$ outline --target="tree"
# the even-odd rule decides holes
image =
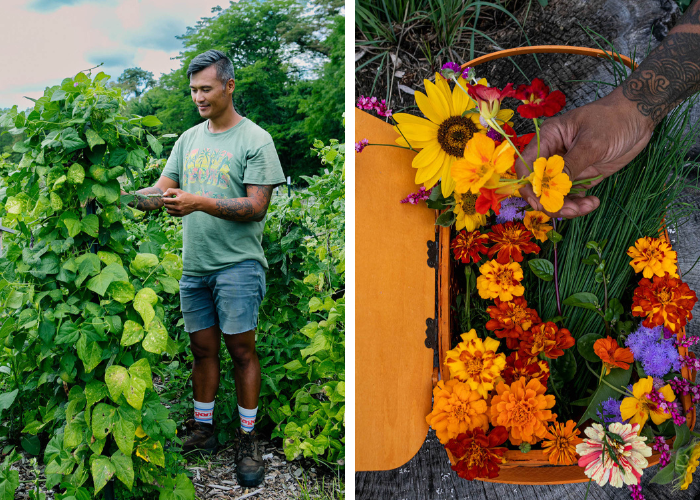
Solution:
[[[122,94],[125,99],[132,96],[138,99],[147,89],[152,88],[156,85],[156,81],[152,72],[146,71],[138,67],[133,68],[128,68],[118,77],[117,82],[114,86],[122,88]]]

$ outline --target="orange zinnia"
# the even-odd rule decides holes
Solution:
[[[516,262],[523,262],[523,253],[539,253],[540,247],[529,239],[533,237],[523,223],[519,222],[508,221],[504,224],[498,224],[491,227],[492,231],[489,235],[490,242],[496,243],[488,250],[488,257],[492,259],[495,254],[499,254],[496,259],[500,264],[507,264],[511,259]]]
[[[576,343],[568,330],[564,328],[558,328],[555,323],[551,322],[541,323],[533,327],[522,336],[519,350],[521,357],[536,357],[540,352],[544,353],[547,358],[554,359],[559,357],[565,354],[563,350],[571,347]]]
[[[594,344],[594,351],[601,359],[606,369],[606,375],[609,374],[612,368],[621,368],[626,371],[634,360],[633,355],[629,348],[620,348],[617,341],[608,336],[604,339],[598,339]]]
[[[504,425],[509,432],[511,444],[518,446],[523,442],[534,444],[543,438],[547,432],[547,422],[556,420],[557,415],[549,411],[555,404],[555,397],[551,395],[545,395],[546,387],[535,378],[526,383],[525,378],[521,378],[509,385],[502,382],[496,387],[497,395],[493,396],[491,403],[491,419],[492,425],[497,426]]]
[[[484,234],[477,230],[469,232],[462,230],[457,235],[452,241],[451,246],[455,259],[465,264],[472,262],[477,263],[481,258],[481,254],[487,253],[487,248],[483,244],[488,241],[488,235]]]
[[[510,262],[504,265],[492,260],[487,262],[480,266],[479,270],[481,275],[477,279],[477,288],[480,296],[484,299],[490,299],[498,297],[502,300],[506,301],[511,300],[516,296],[522,296],[524,293],[524,288],[520,283],[523,278],[523,272],[521,266],[516,262]]]
[[[552,219],[541,211],[527,211],[523,223],[532,233],[535,238],[542,242],[547,241],[547,233],[553,229],[554,227],[545,223]]]
[[[533,323],[540,323],[541,321],[535,309],[527,308],[527,301],[522,297],[516,297],[511,301],[502,301],[497,296],[495,299],[495,306],[488,306],[487,311],[491,318],[485,325],[486,329],[494,332],[498,338],[505,338],[508,349],[517,349],[522,334],[531,327]]]
[[[663,325],[670,329],[673,333],[677,333],[692,317],[692,310],[697,300],[696,293],[690,289],[688,285],[677,278],[672,277],[667,273],[662,277],[654,276],[652,281],[646,278],[640,280],[639,285],[634,292],[632,307],[632,315],[639,317],[647,316],[643,323],[645,327],[652,328]]]
[[[506,384],[511,384],[522,377],[528,382],[532,379],[538,379],[542,385],[546,386],[550,372],[548,362],[534,358],[522,358],[517,351],[506,357],[506,366],[501,374],[504,379]]]
[[[576,422],[572,420],[568,420],[565,424],[555,422],[549,429],[542,444],[543,452],[548,455],[550,464],[555,465],[559,464],[564,465],[572,465],[577,461],[576,456],[576,445],[584,442],[579,436],[581,430],[575,429]]]

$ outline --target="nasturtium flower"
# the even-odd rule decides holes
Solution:
[[[500,175],[511,169],[515,161],[515,152],[508,142],[504,142],[496,146],[494,140],[483,134],[479,134],[472,137],[467,144],[462,158],[458,159],[452,166],[452,176],[455,182],[455,190],[460,193],[472,192],[477,195],[482,187],[494,188],[498,186]]]
[[[515,262],[510,262],[506,264],[501,264],[493,260],[487,262],[480,266],[480,275],[477,279],[477,288],[482,299],[492,299],[498,297],[503,301],[509,301],[518,296],[523,296],[524,292],[524,288],[520,283],[523,278],[523,272],[519,263]]]
[[[416,103],[426,118],[417,117],[406,113],[398,113],[393,116],[397,124],[394,128],[399,136],[395,141],[401,146],[421,149],[412,162],[412,166],[417,169],[415,182],[431,189],[441,178],[441,193],[447,198],[454,190],[454,182],[451,172],[452,163],[463,156],[466,144],[474,135],[487,132],[480,123],[479,116],[475,109],[476,105],[458,85],[451,92],[448,82],[437,74],[435,83],[424,80],[427,96],[418,90],[415,94]],[[466,83],[462,77],[457,80],[463,88]],[[463,114],[474,108],[472,113]]]
[[[579,437],[580,430],[575,429],[576,421],[569,420],[565,423],[555,422],[550,426],[542,444],[544,454],[548,455],[550,464],[555,465],[571,465],[577,462],[576,455],[576,446],[584,441]]]
[[[455,227],[457,230],[466,229],[468,231],[473,231],[478,228],[485,225],[487,221],[485,214],[479,213],[476,209],[475,205],[478,197],[476,194],[468,193],[463,194],[455,192],[454,195],[456,204],[453,210],[456,217]]]
[[[451,376],[469,385],[470,389],[477,391],[483,398],[487,397],[489,391],[493,389],[495,381],[505,366],[505,353],[497,354],[500,342],[492,338],[487,338],[483,341],[477,336],[476,331],[473,329],[461,335],[462,341],[453,349],[446,352],[444,364],[449,368]]]
[[[639,281],[639,285],[634,291],[632,306],[632,315],[639,317],[646,317],[642,324],[646,327],[651,328],[663,325],[674,333],[679,332],[682,327],[686,325],[687,321],[692,318],[692,310],[697,300],[696,293],[685,283],[678,278],[672,277],[667,273],[662,277],[654,276],[652,280],[645,278]]]
[[[649,376],[640,380],[634,384],[632,389],[633,397],[624,398],[620,407],[621,415],[622,419],[630,422],[639,424],[639,431],[643,427],[648,419],[651,418],[654,424],[659,425],[671,418],[671,412],[667,413],[656,405],[648,396],[654,391],[653,377]],[[674,402],[676,397],[670,385],[667,384],[657,390],[667,402]]]
[[[455,456],[456,464],[452,468],[462,479],[471,480],[479,478],[493,478],[497,477],[500,469],[499,465],[506,462],[504,456],[508,448],[498,446],[508,440],[508,433],[503,426],[493,428],[488,434],[479,428],[461,434],[447,443],[446,448]]]
[[[626,371],[634,360],[633,355],[630,349],[619,347],[617,341],[610,336],[596,340],[593,347],[595,353],[602,361],[606,370],[606,375],[609,374],[612,368],[621,368]]]
[[[504,224],[497,224],[492,226],[492,231],[489,235],[489,239],[494,245],[488,250],[488,257],[491,258],[497,254],[497,263],[505,264],[512,260],[516,262],[523,262],[523,253],[539,253],[540,247],[531,240],[532,235],[528,229],[520,222],[508,222]]]
[[[550,117],[561,111],[565,104],[566,99],[563,93],[558,90],[550,93],[549,87],[539,78],[535,78],[530,85],[520,85],[515,89],[514,97],[522,101],[523,105],[518,106],[517,111],[523,118],[530,119],[538,118],[544,116]]]
[[[439,440],[443,444],[463,433],[478,428],[487,431],[489,426],[489,419],[487,414],[488,406],[484,399],[477,391],[471,390],[467,384],[455,379],[446,381],[440,380],[433,390],[434,402],[432,412],[426,416],[427,423],[434,429]]]
[[[637,240],[634,245],[628,249],[627,255],[632,258],[630,264],[636,273],[643,272],[643,277],[649,279],[655,276],[663,277],[667,272],[671,277],[678,278],[677,269],[677,253],[673,251],[669,243],[663,239],[659,238],[644,237]]]
[[[542,385],[546,387],[550,372],[549,366],[546,361],[535,358],[523,358],[517,351],[510,354],[506,359],[506,366],[501,375],[508,386],[515,381],[524,378],[526,383],[533,379],[539,380]]]
[[[598,423],[594,423],[583,431],[587,438],[581,443],[576,446],[576,451],[579,455],[578,465],[585,468],[584,473],[601,487],[609,482],[612,487],[621,488],[623,484],[634,485],[639,484],[643,470],[648,464],[646,457],[651,456],[652,450],[645,442],[647,438],[637,435],[640,429],[639,424],[624,424],[615,422],[608,425],[608,431],[619,437],[620,441],[607,435],[603,426]]]
[[[472,262],[476,263],[481,259],[481,255],[486,253],[487,249],[484,245],[488,240],[488,236],[477,230],[468,232],[461,230],[452,241],[451,246],[455,259],[465,264]]]
[[[544,213],[539,211],[528,211],[525,215],[523,222],[526,227],[530,230],[535,238],[542,242],[548,241],[547,233],[553,229],[553,226],[546,224],[552,219]]]
[[[527,307],[527,301],[522,297],[516,297],[510,301],[503,301],[496,296],[494,306],[488,306],[487,311],[491,319],[486,323],[485,328],[494,332],[497,337],[506,339],[506,346],[510,349],[517,349],[521,338],[525,331],[529,330],[533,324],[539,324],[541,321],[536,310]]]
[[[544,209],[550,212],[558,212],[562,207],[564,202],[564,198],[569,192],[572,186],[572,182],[567,174],[563,172],[564,165],[564,161],[562,157],[557,154],[547,159],[545,158],[539,158],[534,161],[534,170],[529,177],[534,193],[539,199]]]
[[[693,475],[697,468],[700,464],[700,443],[696,443],[692,448],[688,462],[688,465],[685,469],[682,475],[683,480],[680,487],[680,490],[686,490],[691,483],[693,479]]]
[[[560,328],[553,322],[550,321],[538,324],[532,327],[521,336],[521,342],[519,348],[520,355],[524,357],[534,357],[542,353],[550,359],[555,359],[565,354],[564,350],[570,348],[575,344],[575,340],[571,335],[569,330],[564,328]]]
[[[479,84],[473,85],[467,85],[469,96],[476,101],[481,115],[485,120],[489,120],[497,118],[499,113],[502,101],[505,97],[511,97],[514,93],[513,84],[509,82],[503,90],[497,88]]]
[[[487,214],[489,210],[492,210],[497,216],[500,211],[501,201],[508,197],[508,194],[499,194],[496,189],[490,189],[483,187],[479,190],[479,195],[476,202],[475,207],[478,213]]]
[[[546,388],[540,381],[534,378],[527,382],[523,377],[511,384],[499,383],[496,388],[497,394],[492,397],[491,404],[491,423],[495,426],[504,425],[509,432],[510,443],[517,446],[523,442],[534,444],[542,439],[547,434],[547,423],[556,420],[557,415],[549,411],[555,404],[555,396],[545,394]]]

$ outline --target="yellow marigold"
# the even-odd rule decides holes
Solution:
[[[468,141],[464,153],[464,157],[455,161],[452,167],[452,176],[456,184],[455,190],[461,194],[470,191],[475,194],[479,194],[479,190],[494,177],[496,185],[487,187],[497,187],[500,176],[511,169],[515,160],[515,153],[512,147],[507,141],[503,141],[500,145],[496,146],[494,140],[482,134],[476,134]]]
[[[661,277],[668,273],[673,277],[678,278],[677,269],[677,254],[672,249],[668,242],[660,238],[643,237],[637,240],[634,245],[628,249],[627,254],[632,259],[630,263],[636,273],[642,272],[644,277],[650,279],[655,275]]]
[[[519,445],[523,442],[534,444],[544,438],[547,433],[547,423],[556,420],[557,415],[549,411],[555,404],[555,397],[551,395],[545,395],[546,388],[536,377],[525,383],[526,378],[522,377],[509,386],[502,382],[496,386],[497,395],[493,396],[491,403],[491,423],[495,426],[504,425],[509,432],[510,442],[514,445]]]
[[[516,296],[523,296],[524,292],[524,288],[520,283],[523,278],[523,272],[519,263],[515,262],[509,262],[505,264],[501,264],[495,260],[485,262],[479,269],[480,275],[477,279],[477,288],[482,299],[492,299],[498,297],[502,301],[511,301]]]
[[[477,212],[475,206],[478,195],[470,193],[460,193],[454,192],[456,203],[454,208],[454,212],[456,216],[456,230],[466,229],[469,233],[480,227],[485,225],[487,221],[485,214],[481,214]]]
[[[693,478],[693,475],[697,468],[700,464],[700,442],[693,447],[688,464],[688,466],[685,472],[683,482],[680,487],[681,490],[686,490],[691,483]]]
[[[549,429],[542,444],[543,452],[548,455],[550,464],[555,465],[559,464],[564,465],[572,465],[577,461],[576,456],[576,445],[584,442],[579,436],[581,430],[575,429],[576,422],[572,420],[568,420],[566,424],[555,422]]]
[[[641,379],[633,385],[633,397],[624,398],[620,407],[621,415],[622,419],[632,424],[639,423],[639,433],[650,416],[654,424],[659,425],[671,418],[671,414],[666,412],[660,408],[648,397],[651,393],[656,391],[653,386],[653,377],[649,377]],[[657,391],[663,395],[666,402],[672,402],[676,399],[672,389],[668,383]]]
[[[539,198],[544,209],[550,212],[558,212],[562,207],[564,202],[564,198],[569,192],[572,186],[572,182],[567,174],[563,173],[564,161],[562,157],[557,154],[547,159],[543,158],[538,158],[534,163],[534,170],[529,177],[535,195]]]
[[[435,430],[438,438],[443,445],[465,431],[480,428],[486,433],[489,426],[489,419],[487,413],[488,407],[486,402],[478,392],[470,389],[468,385],[456,379],[452,379],[446,382],[441,379],[433,391],[434,399],[433,410],[426,418],[427,423]]]
[[[469,385],[470,389],[478,392],[483,398],[487,397],[488,392],[494,388],[494,383],[505,366],[505,353],[495,354],[499,347],[500,342],[492,338],[487,338],[483,341],[477,336],[476,331],[473,329],[466,333],[462,334],[462,341],[453,349],[447,352],[445,356],[445,365],[449,368],[451,376]]]
[[[536,239],[543,242],[548,240],[547,233],[553,229],[553,226],[545,224],[552,219],[544,213],[539,211],[528,211],[525,215],[523,223],[532,233]]]

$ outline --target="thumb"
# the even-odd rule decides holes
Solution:
[[[169,188],[163,193],[163,197],[170,197],[177,194],[175,190],[173,188]]]

